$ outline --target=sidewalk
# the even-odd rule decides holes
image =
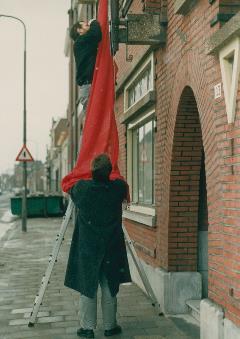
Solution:
[[[79,338],[75,331],[79,328],[78,311],[78,293],[64,287],[63,283],[73,227],[69,225],[66,233],[65,240],[60,250],[58,261],[55,265],[38,317],[38,323],[32,328],[28,328],[28,318],[43,275],[48,263],[48,257],[52,250],[62,219],[58,218],[40,218],[36,219],[28,219],[27,234],[21,232],[21,223],[19,219],[13,228],[7,232],[0,242],[0,339],[24,339],[28,338],[49,339],[66,339]],[[128,284],[121,287],[118,300],[118,321],[123,329],[123,333],[112,338],[131,339],[159,339],[163,338],[174,339],[199,339],[199,327],[178,317],[169,318],[157,316],[150,302],[138,287],[133,284]],[[99,306],[99,324],[95,332],[95,338],[104,339],[101,321],[101,312]]]

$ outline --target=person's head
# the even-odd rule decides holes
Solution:
[[[112,166],[111,161],[108,155],[106,154],[101,154],[96,157],[93,160],[91,164],[91,168],[92,174],[93,179],[99,181],[105,181],[109,179],[110,174],[112,170]]]
[[[78,35],[82,35],[86,33],[89,29],[90,27],[87,22],[83,21],[79,22],[78,22],[73,25],[70,31],[70,38],[75,41],[77,39]]]
[[[90,27],[88,23],[89,22],[81,21],[79,27],[77,28],[77,32],[81,35],[85,34],[89,29]]]

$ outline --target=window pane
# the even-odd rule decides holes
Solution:
[[[137,79],[131,86],[127,91],[128,91],[128,108],[136,102],[149,91],[152,86],[151,85],[152,80],[151,75],[151,65],[152,64],[148,65],[144,72],[140,74],[140,75]]]
[[[139,201],[142,202],[144,197],[144,164],[143,160],[144,142],[144,127],[140,127],[142,128],[139,128],[138,147],[139,152],[138,155],[138,160],[139,158],[138,165],[138,179],[139,185],[138,187]]]
[[[149,90],[151,88],[152,78],[151,73],[151,69],[148,69],[147,76],[147,89]]]
[[[133,200],[145,204],[153,204],[153,177],[154,179],[153,170],[153,121],[150,121],[137,129],[133,131]]]
[[[153,164],[152,151],[152,121],[149,122],[149,123],[145,125],[145,132],[144,143],[146,156],[145,160],[144,173],[144,191],[145,193],[144,198],[144,202],[148,204],[152,204],[152,187],[153,173],[153,169],[152,162]]]
[[[132,182],[133,186],[132,188],[133,202],[138,202],[138,130],[134,130],[133,133],[133,137],[132,160]]]

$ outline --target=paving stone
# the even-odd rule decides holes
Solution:
[[[80,328],[80,324],[76,325],[78,326],[68,327],[65,329],[67,334],[76,334],[78,328]]]
[[[52,315],[56,316],[59,315],[68,316],[72,316],[77,315],[77,311],[74,309],[75,310],[71,309],[72,310],[64,309],[66,310],[55,311],[57,310],[53,311],[52,309],[51,314]]]
[[[11,232],[8,241],[4,243],[0,239],[0,256],[4,266],[0,268],[0,339],[67,339],[78,338],[76,332],[79,327],[79,293],[65,287],[63,283],[65,274],[73,226],[69,224],[64,242],[60,250],[58,261],[54,267],[50,283],[46,291],[42,304],[39,309],[37,321],[34,327],[28,328],[29,318],[39,286],[48,263],[48,257],[52,250],[53,245],[61,223],[61,218],[36,218],[28,220],[28,230],[26,234],[21,233],[21,224]],[[199,339],[199,328],[190,326],[187,322],[176,320],[172,321],[171,318],[157,316],[155,309],[151,306],[151,302],[141,290],[135,284],[125,284],[120,287],[118,298],[118,321],[123,329],[123,333],[113,338],[120,339]],[[98,324],[95,334],[96,339],[105,339],[104,334],[100,301],[101,293],[99,293],[98,308]]]
[[[18,325],[22,325],[26,324],[26,325],[28,324],[28,320],[26,319],[13,319],[15,320],[10,320],[9,323],[10,326]]]
[[[13,309],[11,312],[11,313],[16,314],[30,312],[32,311],[32,308],[25,308],[21,309]]]
[[[39,311],[37,316],[39,317],[37,318],[46,317],[50,316],[50,312],[44,311],[46,312],[43,311]],[[24,318],[28,318],[29,320],[31,313],[25,313],[24,316]]]
[[[52,328],[61,327],[66,327],[79,326],[79,321],[62,321],[64,322],[60,322],[52,323],[51,326]]]
[[[158,335],[145,335],[143,336],[134,336],[134,339],[163,339],[166,338]]]
[[[51,323],[60,322],[64,320],[64,317],[62,316],[50,316],[48,317],[38,318],[38,323]]]

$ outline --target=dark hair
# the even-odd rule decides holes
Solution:
[[[77,38],[79,34],[77,31],[77,29],[81,28],[82,26],[83,25],[79,22],[76,23],[71,27],[70,32],[70,38],[75,41]]]
[[[91,164],[91,168],[92,174],[93,179],[99,181],[105,181],[109,180],[109,176],[112,170],[112,166],[111,161],[108,155],[103,153],[94,158]]]

